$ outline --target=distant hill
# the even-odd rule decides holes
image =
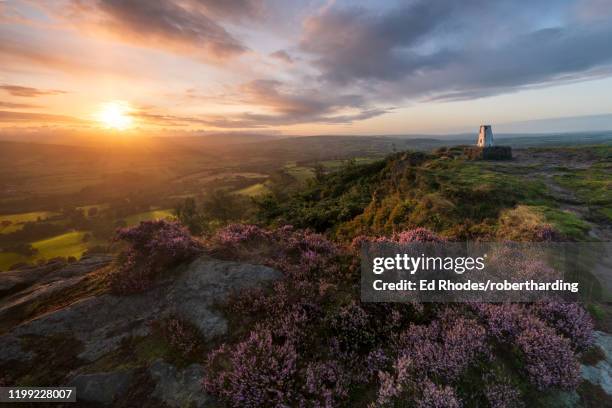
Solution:
[[[508,133],[550,133],[557,132],[588,133],[612,130],[612,114],[587,115],[567,117],[549,118],[540,119],[497,124],[496,126],[501,132]]]

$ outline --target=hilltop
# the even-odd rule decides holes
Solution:
[[[560,238],[578,240],[585,239],[593,225],[609,226],[612,221],[609,212],[612,201],[609,191],[608,173],[611,165],[612,147],[604,145],[594,147],[544,148],[517,149],[517,159],[508,162],[469,161],[462,157],[462,148],[442,148],[432,152],[408,152],[392,154],[385,159],[364,165],[348,164],[339,171],[326,175],[316,182],[291,196],[276,199],[272,197],[262,203],[262,216],[266,222],[289,223],[349,239],[360,234],[388,234],[408,228],[425,227],[452,239],[493,239],[514,238],[533,239],[535,235],[519,237],[518,232],[529,233],[529,227],[535,227],[536,222],[552,226]],[[508,224],[520,220],[524,225]],[[577,208],[567,208],[571,202]]]

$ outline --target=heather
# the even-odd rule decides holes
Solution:
[[[180,364],[190,361],[196,358],[201,354],[204,344],[201,334],[198,329],[188,322],[174,315],[170,315],[161,319],[151,322],[150,327],[153,335],[163,340],[167,345],[169,349],[168,355],[176,362]]]
[[[119,265],[117,269],[111,276],[111,288],[115,293],[126,294],[144,291],[149,288],[171,268],[181,263],[194,258],[200,251],[200,245],[179,222],[165,220],[143,221],[134,227],[118,229],[114,240],[120,242],[126,246],[119,258]]]
[[[152,322],[144,322],[148,335],[133,334],[116,350],[83,372],[105,371],[110,368],[174,365],[177,379],[189,368],[198,396],[215,398],[222,407],[509,407],[534,406],[540,398],[576,389],[579,381],[578,359],[591,351],[593,324],[588,313],[578,304],[550,301],[527,305],[501,304],[361,303],[360,298],[359,249],[364,242],[401,244],[416,242],[438,243],[471,240],[553,241],[582,238],[589,225],[575,221],[582,216],[555,207],[541,179],[523,174],[509,162],[497,167],[489,163],[463,162],[448,151],[441,153],[399,153],[363,167],[349,162],[336,172],[317,171],[314,179],[304,180],[297,191],[269,183],[270,195],[248,199],[249,211],[238,209],[233,191],[187,199],[175,212],[184,227],[172,220],[150,221],[119,230],[113,247],[122,253],[100,276],[101,284],[90,291],[104,292],[109,271],[113,293],[123,295],[145,292],[142,296],[104,297],[126,302],[160,295],[160,302],[189,302],[190,296],[164,296],[183,282],[195,283],[223,296],[208,303],[209,295],[197,299],[204,308],[151,307]],[[490,261],[520,271],[521,279],[554,279],[555,271],[536,254],[528,258],[519,253],[491,253]],[[216,285],[239,271],[242,283],[265,268],[247,263],[274,267],[274,280],[260,280],[230,294],[235,282]],[[206,310],[226,320],[206,321],[209,317],[186,312]],[[227,323],[227,333],[212,335],[201,327],[216,328]],[[196,263],[180,266],[204,254]],[[186,270],[194,279],[184,282]],[[101,218],[93,212],[86,220]],[[124,333],[123,324],[113,333]]]
[[[380,304],[359,302],[358,246],[366,240],[402,242],[439,242],[445,239],[424,228],[396,232],[390,236],[358,237],[348,246],[332,242],[322,235],[288,226],[268,229],[257,226],[235,224],[219,230],[204,241],[205,250],[216,256],[271,265],[284,273],[284,278],[267,287],[237,292],[222,308],[232,323],[235,335],[209,353],[204,385],[206,390],[230,407],[298,406],[302,407],[379,406],[457,407],[466,406],[521,407],[526,400],[545,392],[574,389],[578,382],[578,355],[590,345],[592,322],[580,305],[551,302],[534,305],[497,304]],[[540,273],[543,267],[532,262],[533,269],[525,274]]]

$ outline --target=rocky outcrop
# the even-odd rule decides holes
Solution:
[[[60,261],[54,261],[41,265],[3,272],[1,274],[2,278],[0,281],[0,298],[3,298],[12,293],[14,297],[19,297],[18,292],[18,288],[25,288],[34,285],[42,285],[77,276],[82,276],[92,271],[102,267],[110,263],[112,259],[111,255],[99,254],[85,257],[74,263],[67,263]]]
[[[0,330],[3,331],[26,318],[32,318],[36,316],[29,316],[32,310],[66,290],[81,284],[91,272],[98,270],[111,262],[112,258],[108,255],[97,255],[84,258],[78,262],[66,264],[65,262],[57,261],[38,266],[1,273],[0,286]]]
[[[76,387],[78,401],[82,401],[95,402],[103,404],[110,404],[124,392],[126,391],[130,384],[133,374],[133,370],[126,370],[104,373],[99,373],[79,375],[72,379],[68,386],[72,387]]]
[[[583,378],[593,384],[601,387],[608,395],[612,397],[612,336],[606,333],[596,331],[594,334],[594,345],[603,351],[604,358],[593,365],[581,365],[581,373]]]
[[[170,407],[175,408],[179,408],[189,406],[196,408],[209,406],[215,402],[202,391],[202,379],[204,374],[204,370],[202,366],[198,364],[193,364],[183,369],[178,369],[172,365],[164,362],[161,360],[156,360],[149,369],[149,373],[156,384],[155,388],[153,392],[153,396]]]
[[[22,346],[23,339],[29,336],[38,336],[43,340],[49,336],[70,336],[82,344],[76,357],[84,365],[91,364],[118,349],[123,339],[140,336],[147,336],[150,332],[150,322],[170,315],[177,316],[198,328],[204,338],[209,339],[225,334],[228,329],[227,321],[214,305],[222,301],[233,291],[276,279],[282,276],[279,272],[265,266],[223,261],[202,257],[176,271],[172,278],[146,293],[127,296],[116,296],[109,294],[86,297],[73,302],[67,306],[18,325],[0,337],[0,365],[23,362],[45,357],[36,355]],[[157,383],[155,387],[155,397],[171,406],[185,406],[184,401],[195,401],[197,406],[204,406],[208,398],[201,390],[202,367],[194,365],[180,370],[163,361],[156,361],[150,368],[150,375]],[[77,395],[84,400],[107,403],[124,390],[128,381],[128,373],[108,372],[83,374],[79,367],[72,367],[66,379],[77,386]],[[82,271],[90,270],[92,263],[76,264],[50,272],[29,288],[22,291],[23,299],[12,296],[11,305],[28,303],[38,298],[34,293],[41,293],[41,285],[55,285],[64,287],[78,284],[83,275]],[[96,390],[95,383],[103,385],[102,389]],[[9,303],[4,304],[10,311]]]
[[[218,311],[214,309],[214,304],[222,300],[232,291],[254,286],[261,282],[280,278],[280,273],[270,268],[264,266],[200,258],[191,263],[185,272],[181,274],[167,295],[166,308],[173,311],[179,316],[195,325],[208,339],[227,333],[227,323]]]

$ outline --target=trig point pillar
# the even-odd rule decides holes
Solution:
[[[490,147],[494,146],[492,129],[490,125],[481,125],[480,128],[477,144],[477,146],[482,147]]]

